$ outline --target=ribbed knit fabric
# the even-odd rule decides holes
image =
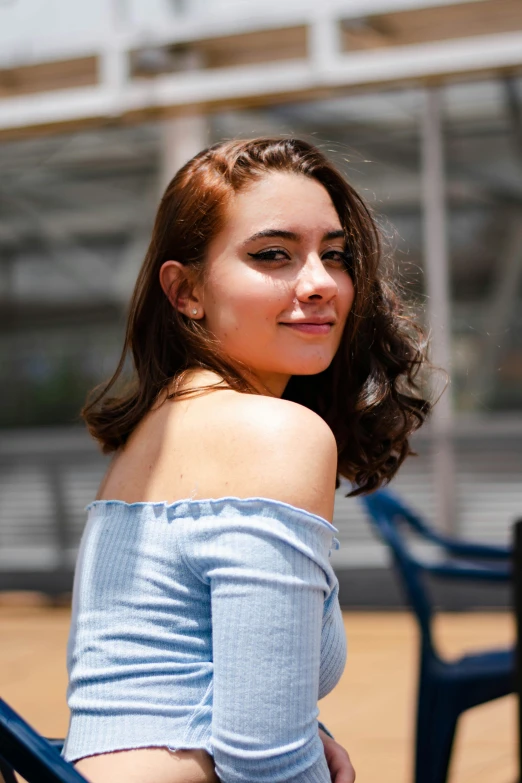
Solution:
[[[68,650],[70,724],[63,755],[69,760],[113,750],[157,746],[174,749],[203,748],[214,757],[216,773],[223,783],[331,783],[318,728],[318,701],[333,689],[342,675],[346,659],[346,642],[338,595],[338,582],[329,560],[332,548],[339,548],[335,527],[323,519],[291,505],[263,498],[213,500],[126,504],[120,501],[96,501],[90,506],[75,573],[72,619]]]

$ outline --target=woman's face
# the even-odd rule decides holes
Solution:
[[[205,281],[193,290],[194,300],[189,303],[187,315],[196,309],[205,326],[219,341],[229,358],[242,362],[274,394],[280,397],[291,375],[309,375],[319,373],[329,366],[338,348],[354,296],[354,287],[345,262],[346,239],[337,213],[326,189],[315,180],[300,175],[273,172],[233,196],[228,206],[226,225],[209,245]]]

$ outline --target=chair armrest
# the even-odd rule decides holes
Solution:
[[[0,698],[0,741],[2,748],[2,756],[8,764],[27,780],[50,781],[54,783],[87,783],[86,779],[69,763],[62,758],[56,749],[45,738],[40,735],[6,703]]]
[[[478,559],[506,560],[512,557],[512,546],[507,546],[483,544],[466,541],[457,540],[438,534],[436,536],[437,542],[449,552],[460,557],[468,557]]]
[[[61,753],[63,748],[64,743],[64,739],[63,739],[46,738],[48,743],[54,747],[59,753]]]
[[[437,563],[433,564],[423,563],[421,565],[422,570],[436,577],[460,580],[477,581],[508,582],[512,580],[512,569],[511,564],[505,564],[492,567],[474,563]]]

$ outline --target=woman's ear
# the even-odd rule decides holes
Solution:
[[[171,305],[180,312],[189,317],[195,319],[200,319],[204,317],[204,312],[201,300],[198,296],[195,286],[191,278],[190,268],[178,261],[171,260],[166,262],[161,266],[159,274],[160,284]]]

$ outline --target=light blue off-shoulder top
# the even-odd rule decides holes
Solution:
[[[223,498],[215,500],[184,500],[172,503],[97,501],[88,506],[88,519],[79,550],[73,593],[73,609],[68,651],[70,725],[63,753],[68,760],[120,749],[161,746],[174,750],[201,748],[213,756],[216,772],[222,783],[330,783],[331,779],[318,730],[318,702],[339,682],[346,660],[346,640],[338,596],[338,581],[329,560],[333,548],[338,548],[337,528],[322,518],[282,502],[261,498]]]

